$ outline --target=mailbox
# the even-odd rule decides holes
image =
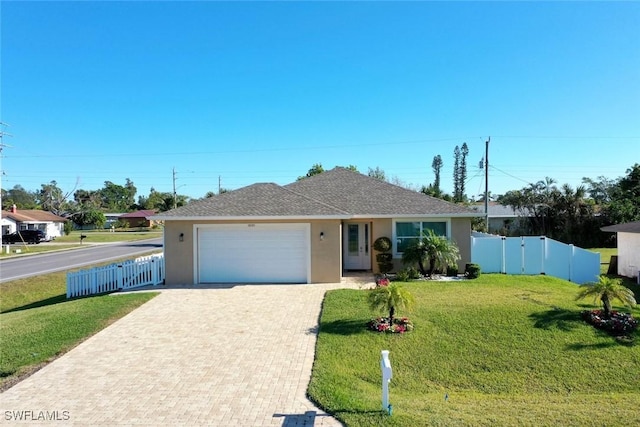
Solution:
[[[390,415],[392,411],[389,402],[389,383],[392,378],[392,369],[391,364],[389,358],[389,350],[381,350],[381,359],[380,363],[382,374],[382,404],[383,410],[387,411]]]
[[[80,235],[80,239],[81,245],[83,241],[87,236],[83,234]]]

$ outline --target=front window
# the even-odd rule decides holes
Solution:
[[[422,236],[427,234],[428,230],[432,230],[436,235],[443,236],[447,236],[447,221],[395,221],[395,238],[396,254],[402,254],[408,246],[418,241]]]

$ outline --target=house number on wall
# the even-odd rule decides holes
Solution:
[[[255,224],[248,224],[248,227],[255,227]]]

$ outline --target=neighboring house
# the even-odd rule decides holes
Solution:
[[[272,183],[258,183],[210,198],[196,201],[180,208],[154,215],[151,219],[164,221],[164,243],[167,284],[232,283],[314,283],[339,282],[345,270],[378,271],[372,243],[381,236],[392,238],[395,269],[400,269],[402,251],[424,231],[430,229],[453,240],[459,247],[462,258],[458,265],[460,272],[470,260],[471,217],[481,216],[475,211],[342,168],[337,168],[282,186]]]
[[[488,206],[489,228],[488,233],[509,236],[525,234],[528,221],[528,216],[526,210],[524,214],[516,212],[511,206],[504,206],[497,202],[489,201]],[[478,212],[485,213],[484,201],[473,204],[473,208]]]
[[[123,213],[104,213],[106,220],[103,228],[108,229],[112,229],[110,228],[115,227],[121,215],[125,214]]]
[[[13,233],[18,230],[40,230],[44,232],[47,240],[52,240],[63,235],[66,219],[47,211],[39,210],[18,210],[14,204],[10,211],[2,211],[2,235]]]
[[[622,276],[629,277],[638,277],[640,270],[640,221],[636,221],[617,225],[602,227],[601,230],[607,232],[617,232],[618,268],[617,273]]]
[[[132,228],[141,227],[151,227],[155,224],[155,220],[151,220],[148,218],[156,214],[156,210],[140,210],[134,212],[123,214],[118,217],[118,220],[128,223],[128,226]]]

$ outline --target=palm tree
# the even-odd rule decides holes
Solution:
[[[611,305],[611,301],[617,299],[626,306],[632,308],[637,304],[633,292],[622,284],[622,280],[617,278],[610,278],[604,275],[600,275],[598,282],[592,282],[584,284],[580,286],[581,290],[575,299],[577,300],[592,296],[594,297],[594,301],[600,299],[603,305],[604,312],[604,316],[609,318],[612,309]]]
[[[453,242],[449,241],[446,237],[437,235],[432,230],[428,230],[428,233],[417,242],[407,247],[403,253],[402,258],[404,264],[418,264],[421,274],[426,275],[425,264],[429,262],[429,276],[432,276],[436,269],[447,271],[446,270],[449,266],[455,266],[460,258],[459,249]]]
[[[369,305],[372,310],[383,310],[389,312],[389,324],[393,326],[393,321],[394,315],[397,309],[408,309],[414,304],[414,298],[412,294],[401,286],[393,283],[388,286],[383,286],[370,291],[368,298]]]

